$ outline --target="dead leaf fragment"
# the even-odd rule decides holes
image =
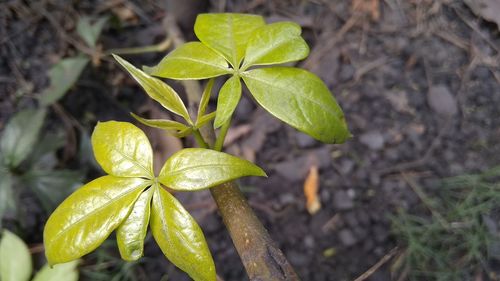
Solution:
[[[319,183],[319,174],[317,165],[311,165],[308,175],[304,183],[304,194],[306,198],[306,207],[309,213],[312,215],[316,213],[320,210],[321,206],[320,201],[318,197]]]
[[[405,91],[392,91],[385,95],[385,96],[394,108],[399,112],[404,113],[408,113],[412,115],[416,114],[415,113],[415,110],[411,107],[410,107],[407,94]]]
[[[484,20],[496,23],[500,31],[500,1],[496,0],[465,0],[465,2],[474,13],[478,16],[482,17]]]
[[[352,5],[352,11],[356,13],[363,14],[368,14],[370,15],[372,20],[374,21],[378,21],[380,17],[380,15],[379,0],[353,0]]]
[[[252,125],[248,124],[245,124],[234,127],[232,127],[229,129],[224,142],[224,147],[225,147],[229,146],[242,137],[246,135],[252,131]]]

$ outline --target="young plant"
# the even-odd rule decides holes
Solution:
[[[23,212],[23,208],[17,208],[18,196],[21,188],[27,188],[34,193],[41,204],[47,212],[51,212],[62,200],[70,194],[74,187],[78,186],[82,177],[82,171],[56,169],[57,163],[55,154],[57,150],[64,145],[64,138],[58,133],[41,133],[47,111],[44,107],[40,109],[25,109],[18,112],[7,123],[0,138],[0,230],[2,226],[2,219],[6,213],[17,215],[19,220],[23,225],[22,216],[17,213]]]
[[[119,57],[114,57],[145,90],[147,94],[169,111],[183,118],[185,122],[169,120],[148,120],[132,114],[139,122],[161,129],[180,138],[193,134],[201,148],[189,148],[179,151],[166,161],[158,176],[153,173],[152,150],[143,132],[131,124],[113,121],[97,124],[92,137],[92,144],[97,161],[108,175],[88,183],[65,200],[50,217],[45,227],[44,236],[47,257],[50,264],[65,262],[78,258],[94,250],[115,230],[121,256],[126,260],[135,260],[142,256],[144,239],[149,225],[153,236],[167,258],[195,280],[216,280],[215,267],[201,230],[194,220],[165,188],[180,191],[194,191],[213,187],[212,192],[251,279],[258,275],[261,280],[281,280],[270,267],[275,265],[283,278],[298,279],[292,270],[285,269],[288,264],[280,250],[275,247],[268,235],[234,185],[228,182],[243,176],[266,176],[262,170],[248,161],[220,152],[234,111],[242,94],[242,79],[259,105],[281,120],[321,141],[329,143],[342,143],[350,136],[342,111],[324,83],[316,76],[308,71],[292,67],[268,66],[301,60],[308,55],[309,49],[302,37],[300,26],[290,22],[266,24],[261,16],[238,14],[202,14],[196,19],[195,32],[201,42],[189,42],[172,51],[156,66],[142,71]],[[201,98],[195,122],[191,117],[181,98],[171,87],[153,76],[175,79],[209,80]],[[219,91],[216,112],[205,113],[216,76],[230,76]],[[214,129],[221,128],[216,140],[208,139],[199,130],[214,120]]]

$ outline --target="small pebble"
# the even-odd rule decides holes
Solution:
[[[384,137],[380,132],[376,131],[371,131],[365,133],[360,136],[359,141],[366,146],[372,150],[379,150],[383,148],[385,143]]]
[[[349,247],[355,245],[357,242],[356,238],[355,238],[353,233],[349,230],[348,229],[344,229],[339,232],[338,236],[340,240],[343,245]]]
[[[334,192],[333,205],[333,207],[337,209],[338,210],[348,210],[353,208],[354,204],[353,199],[349,196],[347,192],[343,190],[339,190]]]
[[[438,114],[445,117],[451,117],[457,114],[458,110],[457,102],[455,97],[450,91],[448,87],[444,85],[437,85],[433,86],[429,89],[427,99],[428,99],[428,103],[432,110]]]

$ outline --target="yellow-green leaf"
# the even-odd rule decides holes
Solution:
[[[11,232],[7,230],[3,230],[0,242],[0,281],[27,281],[31,275],[32,271],[32,262],[30,253],[27,246],[21,239]]]
[[[301,36],[301,29],[298,24],[291,22],[278,22],[261,27],[254,32],[248,43],[242,68],[245,68],[252,65],[262,65],[277,64],[300,60],[305,58],[309,53],[309,48],[307,44]]]
[[[153,236],[164,254],[171,262],[189,275],[195,281],[216,281],[215,266],[202,231],[196,222],[175,198],[161,187],[156,185],[153,197],[153,205],[151,215],[151,228]]]
[[[167,84],[156,78],[152,77],[141,70],[136,68],[131,64],[117,55],[112,55],[130,74],[144,89],[149,96],[156,101],[160,103],[163,107],[172,112],[184,118],[188,123],[192,123],[191,119],[185,106],[182,100],[176,92],[169,86]]]
[[[325,143],[344,143],[350,136],[344,117],[343,112],[324,83],[315,75],[305,70],[291,67],[271,67],[251,70],[241,74],[244,81],[251,93],[259,104],[274,116],[295,128]]]
[[[240,63],[245,53],[245,49],[249,38],[255,29],[265,25],[264,19],[260,16],[244,14],[226,13],[220,14],[201,14],[197,17],[194,28],[195,33],[199,40],[207,46],[222,55],[231,63],[234,68],[239,68]]]
[[[181,138],[185,137],[191,134],[193,130],[193,129],[194,128],[191,127],[187,128],[183,130],[176,133],[171,134],[176,137]]]
[[[177,48],[162,59],[158,65],[151,69],[151,75],[167,78],[176,79],[204,79],[218,76],[232,72],[224,58],[206,46],[199,42],[189,42]]]
[[[241,92],[242,90],[241,86],[240,77],[235,75],[228,79],[222,87],[219,93],[217,104],[217,108],[216,115],[214,123],[214,128],[218,128],[222,126],[226,122],[230,119],[241,97]]]
[[[77,267],[80,261],[81,260],[77,260],[70,262],[51,266],[47,264],[37,273],[32,281],[78,281],[78,276],[79,276],[78,272]]]
[[[176,121],[164,119],[147,119],[140,117],[134,113],[130,113],[135,119],[143,124],[148,126],[165,130],[170,131],[181,131],[185,130],[189,128],[190,127],[186,125]]]
[[[216,114],[216,112],[212,112],[207,114],[206,114],[198,118],[195,126],[196,128],[200,128],[204,126],[207,123],[215,118]]]
[[[229,154],[208,149],[198,148],[188,148],[177,152],[168,159],[162,169],[158,178],[161,183],[172,189],[190,191],[208,188],[240,177],[247,176],[266,176],[265,172],[260,168],[252,163]]]
[[[107,122],[99,122],[95,128],[91,138],[94,154],[97,161],[107,173],[115,176],[126,177],[141,177],[152,178],[154,177],[152,165],[153,165],[153,154],[151,146],[144,132],[130,123],[126,122],[109,121]]]
[[[139,178],[122,178],[111,176],[103,176],[83,186],[62,202],[49,218],[44,229],[44,237],[45,253],[49,264],[65,263],[79,258],[97,248],[123,221],[128,215],[134,203],[146,187],[150,185],[150,181]]]
[[[150,216],[150,205],[153,192],[153,188],[151,188],[142,193],[135,203],[129,215],[118,228],[116,233],[118,246],[121,257],[125,260],[130,261],[134,261],[140,258],[143,254],[144,242],[147,232]]]
[[[209,102],[213,86],[215,79],[214,80],[213,78],[208,81],[206,86],[204,90],[200,101],[198,110],[197,115],[197,124],[200,117],[204,115]]]

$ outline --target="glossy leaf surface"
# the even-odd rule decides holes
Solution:
[[[47,111],[43,109],[36,110],[28,109],[29,110],[24,110],[17,113],[11,118],[3,131],[0,140],[0,155],[1,159],[8,167],[15,168],[29,155],[38,139],[39,134]]]
[[[205,114],[210,98],[212,92],[213,86],[215,79],[211,79],[209,80],[208,80],[207,84],[202,94],[199,105],[197,113],[197,117],[198,119]]]
[[[148,126],[151,127],[157,128],[169,131],[182,131],[188,129],[189,129],[189,127],[179,122],[174,121],[165,119],[146,119],[139,116],[133,113],[130,114],[137,120],[143,124]]]
[[[307,44],[301,36],[301,29],[299,25],[291,22],[279,22],[262,26],[254,32],[248,43],[244,60],[243,67],[254,65],[262,65],[277,64],[300,60],[308,56],[309,52],[309,48]]]
[[[301,131],[308,134],[314,138],[326,143],[344,143],[350,135],[341,109],[326,86],[318,77],[311,73],[301,69],[289,67],[272,67],[252,70],[242,73],[242,77],[251,93],[259,104],[273,115],[284,122]]]
[[[32,272],[32,262],[29,250],[27,246],[18,236],[7,230],[3,230],[0,242],[0,280],[5,281],[28,281]]]
[[[151,69],[151,75],[167,78],[178,79],[204,79],[218,76],[232,72],[228,65],[226,60],[220,55],[199,42],[189,42],[177,48],[166,56],[158,65]]]
[[[74,85],[82,72],[89,61],[88,57],[81,55],[81,56],[63,59],[60,61],[49,70],[48,75],[50,79],[50,86],[41,93],[40,97],[40,101],[43,106],[47,106],[55,102],[64,96],[69,89]]]
[[[169,86],[167,84],[156,78],[152,77],[141,70],[136,68],[128,62],[117,55],[112,55],[130,74],[144,89],[149,96],[156,101],[160,103],[163,107],[172,112],[181,116],[190,123],[191,121],[188,112],[186,108],[178,94]]]
[[[216,281],[215,266],[203,234],[197,223],[175,198],[161,187],[156,186],[154,191],[152,212],[151,213],[151,228],[154,238],[160,247],[165,256],[175,265],[187,273],[195,281]]]
[[[79,189],[62,202],[49,218],[44,228],[44,243],[46,256],[49,264],[63,263],[77,259],[97,248],[124,220],[128,215],[134,203],[142,192],[151,182],[138,178],[120,178],[112,176],[103,176],[87,184]]]
[[[37,273],[32,281],[78,281],[78,276],[79,276],[78,272],[77,267],[80,261],[76,260],[71,262],[60,264],[55,265],[51,267],[47,264]]]
[[[166,162],[162,169],[158,178],[161,183],[170,188],[177,190],[183,190],[190,191],[208,188],[240,177],[247,176],[266,176],[265,172],[260,168],[252,163],[229,154],[201,148],[188,148],[180,151],[171,156]]]
[[[239,76],[235,75],[228,79],[222,87],[219,93],[217,104],[217,108],[216,115],[214,123],[214,128],[218,128],[222,126],[226,122],[230,119],[241,97],[242,88]]]
[[[255,29],[266,24],[261,16],[242,14],[225,13],[223,14],[201,14],[197,17],[194,28],[195,33],[201,42],[226,58],[231,63],[234,68],[238,68],[245,53],[245,49],[249,38]]]
[[[97,161],[106,172],[111,175],[123,177],[140,177],[153,178],[153,154],[151,146],[144,132],[132,124],[125,122],[107,121],[109,122],[99,122],[96,126],[92,135],[91,139],[95,157]]]
[[[142,193],[135,203],[130,213],[123,223],[118,228],[116,234],[119,251],[122,258],[127,261],[134,261],[143,256],[144,242],[147,232],[150,216],[150,205],[153,192],[153,188],[149,188],[148,190]]]

